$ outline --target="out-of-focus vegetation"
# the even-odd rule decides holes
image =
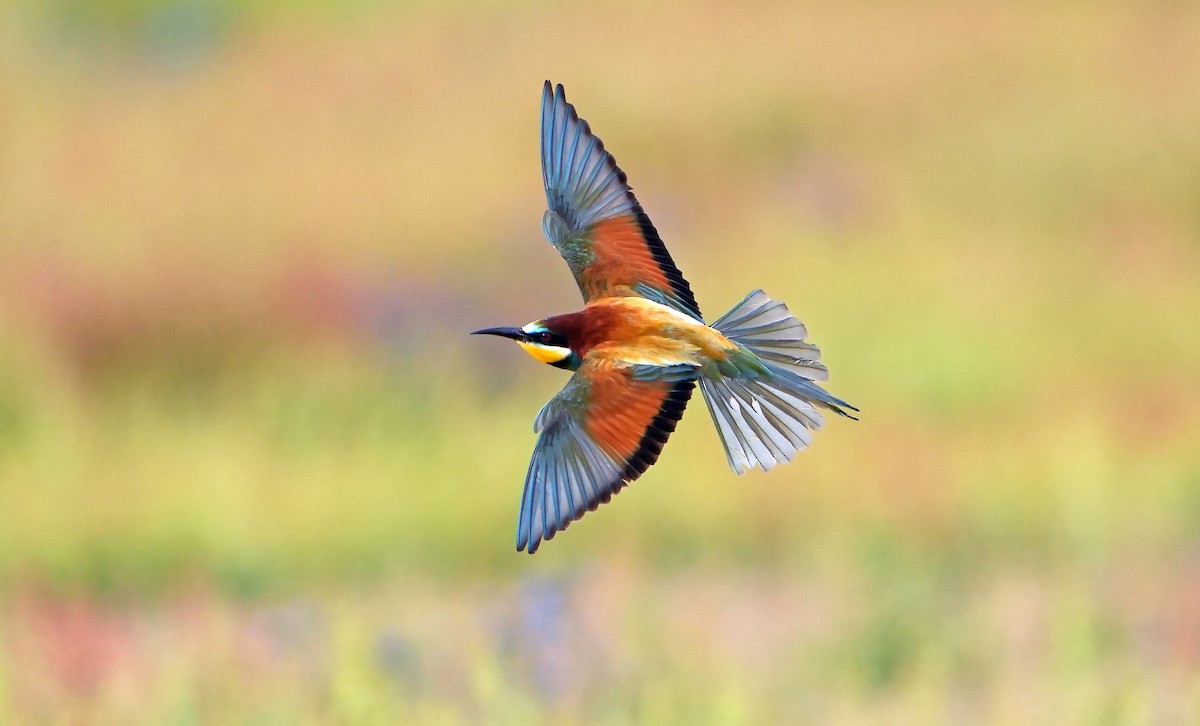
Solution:
[[[63,0],[33,7],[0,2],[0,696],[0,723],[747,723],[1186,723],[1200,719],[1200,5],[1189,3],[700,3],[417,4]],[[520,323],[579,305],[567,271],[540,234],[541,194],[536,139],[540,83],[559,80],[626,169],[710,318],[757,286],[790,303],[825,350],[835,392],[863,408],[862,422],[832,421],[798,462],[768,474],[731,475],[703,406],[694,406],[653,471],[530,558],[513,552],[513,528],[535,411],[565,378],[499,341],[466,338],[476,326]]]

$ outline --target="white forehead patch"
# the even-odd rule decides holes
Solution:
[[[545,329],[537,322],[532,322],[522,327],[522,331],[526,333],[540,332],[544,332]]]

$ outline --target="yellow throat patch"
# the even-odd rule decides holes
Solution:
[[[565,347],[545,345],[526,341],[517,341],[520,346],[531,356],[542,363],[552,364],[566,359],[571,353],[570,349]]]

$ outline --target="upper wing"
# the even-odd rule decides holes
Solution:
[[[571,523],[608,500],[627,483],[636,479],[658,458],[662,448],[681,417],[695,385],[695,368],[688,366],[657,367],[591,359],[584,362],[567,384],[539,413],[534,427],[540,434],[527,473],[518,524],[517,549],[534,553],[543,539],[548,540]]]
[[[679,271],[647,215],[643,211],[615,160],[567,101],[561,84],[552,90],[548,80],[544,85],[541,118],[541,157],[543,177],[549,208],[543,217],[543,232],[568,263],[586,301],[605,296],[640,295],[672,307],[703,321],[690,286]]]

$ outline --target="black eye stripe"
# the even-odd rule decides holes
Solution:
[[[545,345],[553,345],[563,347],[569,347],[565,336],[551,332],[541,331],[530,335],[530,339],[534,342]]]

